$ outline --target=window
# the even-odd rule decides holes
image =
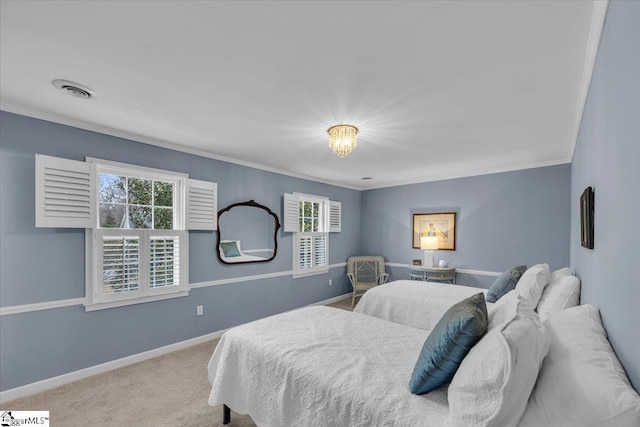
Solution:
[[[193,180],[184,174],[95,159],[87,159],[87,163],[52,157],[36,155],[36,226],[86,228],[86,311],[188,295],[188,230],[215,230],[217,216],[216,195],[217,187],[215,183]]]
[[[329,272],[329,231],[340,231],[340,203],[316,196],[295,193],[293,194],[285,194],[285,231],[293,232],[293,276],[298,277]]]
[[[171,296],[185,295],[188,290],[187,276],[188,236],[184,221],[184,201],[187,175],[96,160],[92,160],[96,167],[97,196],[96,223],[94,228],[87,230],[91,240],[87,247],[87,259],[91,268],[91,286],[87,288],[91,304],[101,304],[130,300],[151,299],[160,295]]]

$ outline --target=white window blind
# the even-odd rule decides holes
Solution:
[[[139,290],[140,286],[140,242],[138,236],[102,236],[102,293],[108,295]]]
[[[340,231],[341,204],[319,196],[296,193],[284,195],[284,231],[293,232],[294,249],[293,254],[293,277],[299,277],[314,274],[327,273],[329,266],[329,231]]]
[[[179,254],[180,250],[179,237],[173,237],[161,236],[150,238],[150,255],[149,259],[150,275],[150,288],[160,288],[179,285],[179,279],[180,273],[178,268],[180,259]]]
[[[321,234],[323,235],[314,236],[313,241],[313,252],[314,266],[320,268],[324,267],[328,269],[328,262],[327,258],[328,252],[327,237],[326,233]]]
[[[91,169],[88,163],[36,154],[35,162],[36,202],[36,227],[79,228],[88,228],[92,226],[94,211],[92,200],[92,192],[94,181]]]
[[[341,202],[331,201],[329,203],[329,232],[341,232]]]
[[[298,259],[299,257],[298,266],[297,270],[302,271],[310,270],[313,266],[313,243],[312,245],[313,237],[306,235],[302,235],[298,237]]]
[[[187,228],[191,230],[217,230],[217,183],[189,179],[188,183],[187,204]]]

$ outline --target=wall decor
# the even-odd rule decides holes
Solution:
[[[580,198],[580,213],[581,235],[581,246],[590,249],[594,249],[594,192],[592,187],[587,187],[583,192]]]
[[[218,260],[225,265],[258,262],[267,262],[276,258],[278,245],[277,240],[277,233],[281,226],[277,215],[267,207],[252,200],[236,203],[218,211],[217,245]]]
[[[420,237],[431,236],[438,236],[438,250],[455,250],[456,212],[448,212],[446,213],[427,213],[413,214],[413,225],[412,248],[417,249],[421,249]]]

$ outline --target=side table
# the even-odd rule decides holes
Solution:
[[[410,266],[409,276],[411,280],[431,281],[455,284],[456,276],[456,269],[452,267],[446,268],[415,266]]]

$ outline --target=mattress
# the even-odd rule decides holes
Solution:
[[[225,333],[216,347],[208,366],[209,381],[212,387],[209,399],[209,405],[227,404],[234,412],[250,415],[258,426],[302,425],[307,426],[441,426],[448,416],[447,385],[419,397],[410,393],[408,385],[416,360],[429,331],[404,326],[361,314],[323,306],[300,309],[263,319],[234,328]]]
[[[432,330],[443,315],[450,307],[460,301],[477,293],[481,292],[486,294],[487,290],[478,288],[434,282],[403,280],[398,280],[381,285],[367,291],[361,298],[354,310],[355,312],[426,330]],[[487,303],[487,309],[491,310],[493,303]]]

